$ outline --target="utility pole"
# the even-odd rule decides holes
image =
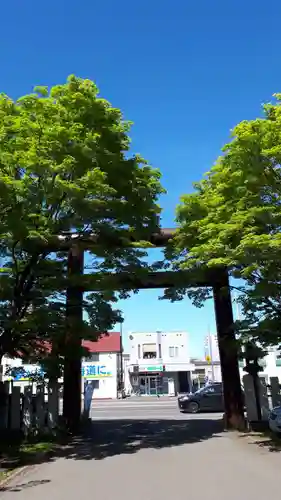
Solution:
[[[212,381],[215,382],[215,377],[214,368],[213,357],[212,340],[211,334],[210,331],[210,327],[208,324],[208,337],[209,351],[210,359],[212,374]]]
[[[123,333],[123,324],[121,321],[120,326],[120,356],[121,354],[120,363],[120,372],[121,370],[120,385],[121,393],[123,393],[124,385],[124,377],[123,370],[124,372],[123,355],[123,337],[122,339]]]

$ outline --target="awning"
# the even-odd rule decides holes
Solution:
[[[143,343],[142,348],[143,353],[147,353],[154,352],[156,353],[156,344],[144,344]]]

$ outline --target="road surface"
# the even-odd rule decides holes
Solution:
[[[29,500],[82,500],[90,498],[105,500],[166,500],[188,498],[192,500],[203,498],[210,500],[235,500],[243,498],[254,500],[265,498],[278,498],[280,494],[279,476],[281,463],[281,453],[272,453],[254,444],[249,444],[248,440],[233,433],[224,433],[221,428],[220,415],[181,415],[178,411],[175,400],[130,400],[111,402],[95,402],[92,406],[93,423],[90,437],[78,440],[65,449],[60,458],[41,464],[14,479],[0,494],[0,499]]]

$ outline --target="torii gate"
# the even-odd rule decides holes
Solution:
[[[79,335],[79,324],[82,320],[83,310],[82,306],[83,292],[105,289],[105,283],[110,282],[111,289],[131,289],[170,288],[175,286],[184,288],[197,287],[212,287],[213,291],[215,314],[223,384],[224,385],[225,419],[226,427],[244,427],[244,411],[239,372],[237,344],[233,327],[233,315],[228,273],[226,269],[222,268],[205,272],[201,278],[192,277],[191,273],[184,271],[173,272],[169,271],[148,273],[145,278],[135,277],[128,273],[101,275],[101,283],[97,279],[97,274],[83,276],[84,258],[84,252],[94,246],[102,238],[94,235],[80,237],[73,235],[58,237],[54,242],[54,248],[68,251],[68,275],[72,280],[67,289],[67,299],[66,314],[68,323],[67,340],[68,354],[65,359],[64,372],[64,416],[72,429],[77,428],[81,411],[81,360],[78,354],[82,339]],[[166,228],[151,236],[150,243],[155,247],[164,247],[173,237],[175,230]],[[120,243],[111,241],[110,244],[118,247]],[[79,278],[76,285],[74,277]]]

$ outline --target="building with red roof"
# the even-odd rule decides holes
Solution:
[[[117,398],[118,388],[119,390],[123,379],[122,352],[122,342],[120,332],[109,332],[101,335],[97,341],[90,341],[86,340],[82,342],[84,348],[88,351],[88,355],[82,360],[81,385],[82,394],[86,386],[90,386],[93,391],[93,399],[112,399]],[[37,369],[37,365],[24,365],[20,357],[16,359],[5,359],[4,374],[7,368],[21,366],[27,369],[33,370]],[[47,342],[45,342],[38,347],[43,352],[49,352],[52,346]],[[24,386],[29,383],[27,379],[18,379],[18,383]]]
[[[90,386],[93,391],[93,399],[112,399],[117,398],[117,394],[122,382],[122,344],[120,332],[110,332],[101,335],[97,341],[83,341],[83,346],[88,350],[88,355],[84,359],[82,365],[82,391],[84,392],[86,386]]]
[[[83,341],[83,346],[91,353],[120,353],[122,349],[121,342],[121,337],[120,332],[109,332],[106,334],[102,334],[97,341]]]

